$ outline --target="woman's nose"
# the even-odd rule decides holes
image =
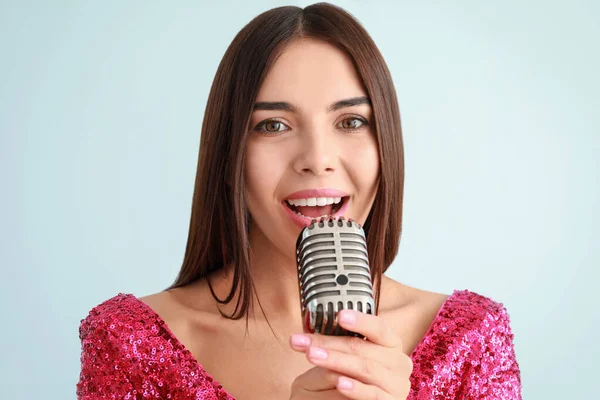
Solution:
[[[300,138],[300,142],[294,165],[294,169],[301,174],[312,174],[317,176],[333,172],[336,169],[337,151],[333,136],[327,133],[322,132],[308,135],[304,135]]]

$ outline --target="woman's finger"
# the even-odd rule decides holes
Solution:
[[[387,393],[397,393],[400,380],[398,376],[409,376],[412,368],[412,364],[409,359],[405,363],[406,373],[399,373],[399,371],[390,369],[375,360],[356,355],[310,346],[306,353],[308,360],[314,365],[331,370],[345,376],[356,379],[368,385],[374,385],[380,388]]]
[[[341,394],[343,394],[346,398],[356,400],[392,400],[398,397],[386,392],[375,386],[371,385],[367,385],[361,382],[351,378],[341,376],[338,381],[337,388]],[[407,396],[410,389],[410,385],[405,391],[398,394],[404,398]]]
[[[290,400],[348,400],[349,398],[336,389],[326,390],[328,391],[314,392],[293,392],[290,397]]]
[[[392,349],[378,345],[366,340],[356,337],[307,334],[294,334],[290,340],[290,344],[293,349],[299,352],[305,352],[309,346],[313,346],[329,350],[333,350],[350,354],[358,355],[378,361],[387,368],[396,368],[401,362],[401,358],[403,354],[401,348]]]
[[[348,398],[339,391],[336,386],[340,377],[338,373],[319,367],[314,367],[297,377],[292,384],[290,400],[347,400]]]
[[[299,389],[308,392],[316,392],[328,390],[335,390],[340,374],[334,371],[320,367],[316,367],[310,369],[296,378],[292,385],[292,391]]]
[[[354,310],[342,310],[337,315],[338,321],[341,326],[349,331],[361,334],[366,337],[369,341],[385,347],[398,347],[402,350],[402,343],[398,335],[394,332],[386,321],[382,317],[364,313]]]

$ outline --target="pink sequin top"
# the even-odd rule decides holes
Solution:
[[[82,344],[81,371],[76,390],[78,399],[234,399],[198,362],[176,337],[165,323],[151,308],[131,294],[119,294],[92,309],[87,317],[81,321],[79,333]],[[467,290],[455,290],[443,304],[425,336],[412,353],[413,369],[409,399],[521,399],[520,369],[515,354],[509,316],[504,306],[486,297]]]

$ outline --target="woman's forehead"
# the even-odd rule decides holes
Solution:
[[[349,56],[334,46],[324,42],[309,40],[302,40],[289,45],[268,72],[257,97],[257,102],[266,102],[283,101],[300,106],[308,106],[322,108],[327,108],[333,103],[345,99],[366,96],[362,81]]]

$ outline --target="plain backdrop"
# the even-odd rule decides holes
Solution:
[[[600,355],[598,301],[599,168],[600,136],[598,127],[600,52],[599,3],[594,1],[525,1],[484,2],[474,1],[335,1],[358,18],[374,38],[390,68],[399,98],[406,157],[403,235],[398,256],[388,273],[392,278],[423,289],[448,293],[455,289],[469,289],[503,303],[509,312],[525,399],[599,398],[596,360]],[[172,282],[181,265],[187,238],[202,119],[208,93],[220,59],[236,33],[256,15],[278,5],[310,5],[304,1],[18,1],[0,1],[0,175],[2,184],[0,231],[0,308],[1,312],[0,399],[74,399],[80,366],[79,324],[91,308],[120,292],[142,296],[162,290]]]

